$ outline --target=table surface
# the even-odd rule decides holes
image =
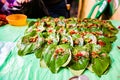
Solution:
[[[55,74],[51,73],[49,69],[47,68],[41,68],[39,64],[39,59],[36,58],[34,54],[28,55],[23,57],[19,56],[18,57],[17,50],[18,50],[16,46],[15,46],[7,56],[4,62],[0,67],[0,80],[67,80],[71,77],[73,76],[71,72],[67,69],[66,68],[62,69],[59,73]],[[110,67],[110,69],[107,74],[105,74],[100,77],[97,76],[93,73],[88,70],[87,70],[82,74],[88,76],[89,80],[120,80],[120,49],[117,48],[117,46],[120,46],[120,29],[119,32],[116,36],[117,36],[117,40],[112,44],[112,49],[110,53],[110,55],[112,63]],[[8,24],[7,25],[0,27],[0,42],[5,42],[3,43],[11,42],[16,43],[24,33],[24,32],[28,25],[19,27],[15,26],[12,26]],[[117,27],[120,26],[120,21],[112,20],[113,25]]]

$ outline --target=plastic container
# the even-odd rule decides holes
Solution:
[[[27,16],[23,14],[10,14],[12,15],[8,15],[6,18],[6,19],[10,25],[17,26],[25,26],[27,23]]]

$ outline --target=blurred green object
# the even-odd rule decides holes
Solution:
[[[39,64],[40,60],[36,58],[37,57],[33,54],[22,57],[19,56],[17,52],[18,49],[15,47],[10,53],[7,57],[7,58],[2,66],[0,66],[0,80],[69,80],[70,77],[73,77],[72,73],[67,69],[65,68],[61,69],[59,73],[55,74],[51,73],[51,71],[47,68],[41,68]],[[117,36],[117,40],[112,44],[112,49],[110,53],[110,56],[112,60],[112,65],[111,63],[110,69],[107,74],[103,75],[100,77],[97,76],[93,73],[87,70],[83,73],[84,75],[88,76],[89,80],[120,80],[120,49],[117,48],[117,46],[120,46],[120,29],[119,32],[116,36]],[[17,42],[19,38],[19,37],[23,35],[26,27],[19,27],[19,28],[8,25],[5,26],[0,28],[0,35],[3,35],[1,36],[0,37],[0,41],[6,41]],[[111,21],[116,28],[118,28],[119,25],[120,27],[120,21],[114,21],[116,20],[112,21]],[[13,28],[10,28],[11,27]]]
[[[87,18],[91,18],[92,15],[96,7],[99,6],[99,8],[94,18],[99,18],[101,15],[105,10],[108,4],[107,0],[99,0],[101,1],[97,0],[97,2],[95,3],[87,17]]]

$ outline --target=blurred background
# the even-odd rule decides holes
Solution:
[[[73,16],[77,17],[79,13],[79,18],[84,19],[82,18],[86,18],[89,14],[92,8],[98,1],[103,1],[101,0],[73,0],[71,7],[70,15]],[[116,20],[120,20],[120,15],[119,17],[120,13],[120,0],[106,0],[108,3],[107,7],[105,9],[102,14],[100,18],[103,19],[109,19]],[[98,11],[99,6],[97,6],[93,12],[92,18],[96,17],[95,16]],[[77,9],[80,8],[80,10]]]

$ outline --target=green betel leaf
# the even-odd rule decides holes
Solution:
[[[69,18],[66,25],[66,28],[69,28],[67,29],[75,27],[77,24],[76,20],[73,19],[75,18]]]
[[[42,34],[38,33],[34,30],[35,31],[33,31],[30,33],[22,37],[23,38],[19,41],[18,46],[19,49],[18,54],[22,56],[27,54],[34,53],[32,52],[38,53],[39,52],[38,49],[41,48],[41,47],[43,44],[45,42],[43,37]],[[36,50],[37,50],[37,51],[36,52]]]
[[[51,71],[51,72],[55,73],[59,71],[60,67],[64,67],[69,63],[71,59],[71,55],[70,46],[67,44],[61,44],[63,45],[59,45],[55,47],[52,47],[52,49],[49,49],[48,53],[45,54],[44,59],[46,63],[47,61],[47,65],[48,67]]]
[[[103,25],[107,25],[107,26],[112,33],[113,34],[117,34],[118,33],[118,29],[111,23],[113,22],[107,21],[106,20],[107,23]]]
[[[116,36],[113,36],[109,38],[109,39],[111,43],[115,41],[117,38]]]
[[[43,58],[46,64],[48,65],[54,51],[56,46],[58,45],[52,44],[48,45],[47,44],[46,49],[44,47],[43,54]]]
[[[72,60],[69,65],[69,69],[73,74],[77,76],[83,73],[86,68],[87,67],[89,63],[89,59],[85,58],[81,58],[83,59],[79,59],[78,61]]]
[[[34,45],[32,44],[28,44],[30,45],[24,46],[25,47],[18,50],[18,55],[23,56],[27,54],[33,53],[32,52],[32,51],[34,47]],[[22,47],[23,47],[23,46],[22,45]]]
[[[59,44],[70,44],[68,45],[73,46],[73,41],[71,36],[69,35],[61,35],[60,38]]]
[[[84,45],[86,46],[81,47],[83,46],[78,46],[74,48],[72,52],[73,56],[71,61],[68,66],[70,70],[71,70],[74,75],[79,74],[80,75],[87,67],[89,63],[89,49],[87,49],[88,47],[88,45]],[[89,45],[89,47],[90,47],[90,46]]]
[[[97,45],[101,45],[101,52],[105,52],[109,53],[112,48],[112,46],[110,42],[110,39],[106,37],[102,37],[104,38],[100,38],[99,37],[98,42],[100,41],[100,44]],[[101,43],[102,41],[102,45]]]
[[[47,44],[57,44],[59,41],[59,34],[53,33],[51,34],[46,38]]]
[[[83,46],[84,42],[84,40],[80,34],[74,34],[73,36],[72,34],[73,44],[75,46]]]
[[[35,53],[36,58],[41,58],[42,56],[42,52],[44,48],[42,47],[40,48],[36,50],[35,50],[34,54]]]
[[[37,36],[37,33],[34,29],[33,31],[24,35],[21,39],[21,44],[30,44],[30,38],[33,37]]]
[[[93,61],[92,65],[92,69],[95,73],[96,75],[101,76],[103,73],[104,75],[104,73],[108,68],[110,64],[110,57],[106,56],[108,57],[102,57],[94,58]]]
[[[35,21],[31,21],[28,25],[28,27],[30,27],[34,25]]]
[[[40,58],[40,60],[43,56],[43,54],[45,50],[47,45],[46,44],[44,41],[40,40],[40,41],[41,42],[37,43],[42,45],[38,48],[34,50],[34,51],[36,58]],[[37,45],[38,44],[36,44],[36,45]]]
[[[56,65],[57,67],[61,67],[62,66],[62,67],[65,67],[69,62],[71,60],[71,51],[70,54],[65,54],[64,56],[58,57],[58,59],[56,60]],[[70,57],[70,60],[68,59]],[[68,62],[67,61],[68,61]],[[66,63],[67,62],[67,63]]]
[[[73,60],[70,62],[70,68],[76,70],[81,70],[86,68],[89,62],[89,59],[85,58],[82,58],[77,61]]]
[[[49,65],[47,65],[49,69],[50,69],[52,73],[57,73],[60,67],[56,67],[56,62],[54,57],[50,62]]]

